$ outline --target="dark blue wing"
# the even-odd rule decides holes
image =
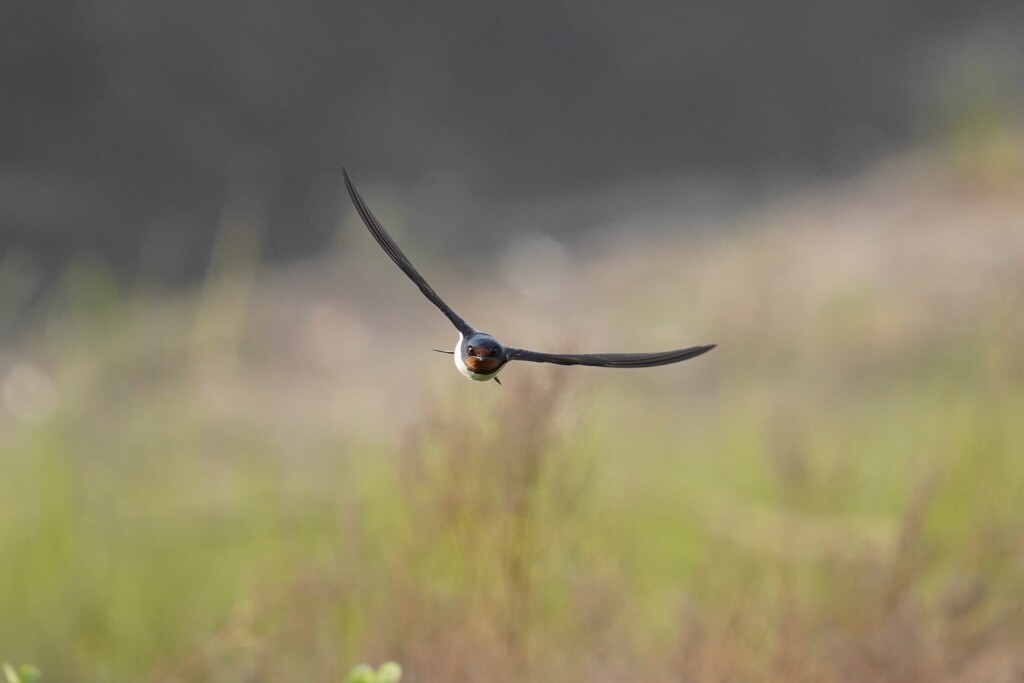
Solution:
[[[418,287],[428,300],[440,309],[463,335],[469,335],[474,331],[451,307],[447,305],[418,272],[369,209],[352,183],[347,171],[343,169],[344,180],[349,193],[357,211],[370,232],[382,248],[399,267]]]
[[[515,360],[566,365],[578,365],[615,368],[639,368],[659,366],[683,361],[703,354],[713,349],[716,345],[704,345],[684,349],[653,353],[610,353],[588,354],[550,354],[514,348],[507,348],[506,353],[508,360]]]

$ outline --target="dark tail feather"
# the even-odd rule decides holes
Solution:
[[[435,349],[430,349],[433,351],[450,355],[454,355],[454,351],[450,351]]]

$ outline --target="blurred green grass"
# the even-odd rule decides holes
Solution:
[[[428,349],[451,332],[386,263],[357,258],[278,272],[258,271],[250,259],[221,259],[199,290],[172,295],[119,288],[96,262],[81,258],[3,352],[0,454],[0,656],[38,664],[49,680],[180,681],[342,680],[354,662],[396,659],[415,681],[609,680],[989,680],[1024,668],[1024,200],[1020,181],[985,187],[936,160],[887,168],[855,185],[762,210],[701,237],[633,245],[573,266],[578,284],[570,313],[510,295],[494,331],[525,345],[565,345],[545,332],[555,322],[605,348],[719,342],[715,353],[665,372],[630,373],[510,367],[503,388],[469,385]],[[434,284],[468,310],[489,310],[475,290],[443,272]],[[370,366],[377,354],[410,359],[415,368]],[[376,297],[387,297],[398,309],[377,310]]]

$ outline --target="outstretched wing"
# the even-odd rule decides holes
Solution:
[[[379,244],[390,257],[401,269],[418,287],[425,296],[446,315],[456,328],[465,336],[474,331],[451,307],[447,305],[418,272],[369,209],[358,192],[354,187],[348,174],[347,170],[343,169],[343,176],[348,191],[357,211],[370,232]]]
[[[615,368],[639,368],[659,366],[683,361],[703,354],[713,349],[716,345],[703,345],[677,350],[653,353],[614,353],[592,354],[551,354],[513,348],[506,349],[507,360],[515,360],[566,365],[578,365]]]

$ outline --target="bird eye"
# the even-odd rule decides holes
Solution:
[[[470,344],[467,348],[468,353],[472,354],[474,351],[474,347],[471,345]]]

